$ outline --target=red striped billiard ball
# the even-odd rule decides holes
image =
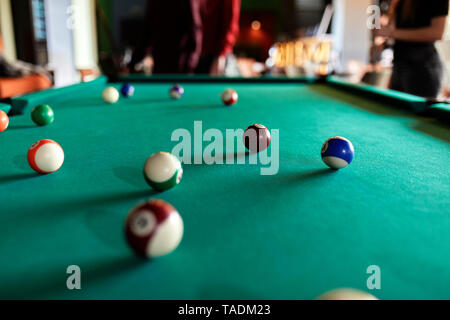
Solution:
[[[238,101],[238,95],[236,91],[232,89],[228,89],[224,91],[222,95],[222,102],[225,104],[223,105],[230,106],[236,104]]]
[[[37,172],[41,174],[49,174],[58,171],[61,167],[64,161],[64,152],[62,148],[59,144],[52,140],[46,139],[35,142],[29,149],[27,156],[30,167]]]
[[[126,220],[125,232],[127,241],[129,245],[138,255],[149,258],[159,257],[170,253],[176,249],[182,240],[184,229],[183,221],[177,210],[170,204],[161,200],[151,200],[138,205],[131,210]]]
[[[9,118],[7,114],[4,111],[0,110],[0,132],[1,132],[5,131],[8,127],[9,123]]]
[[[269,130],[264,126],[260,124],[254,124],[249,127],[245,130],[243,138],[244,140],[244,144],[247,149],[252,152],[260,152],[266,150],[269,146],[271,142],[271,135]]]

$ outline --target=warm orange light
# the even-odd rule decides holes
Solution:
[[[251,26],[252,30],[257,31],[261,29],[261,23],[258,21],[256,20],[252,22]]]

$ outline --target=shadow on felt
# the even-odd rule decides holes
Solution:
[[[0,176],[0,184],[7,184],[21,181],[34,178],[40,176],[36,173],[32,172],[30,173],[21,173],[8,175],[4,176]]]
[[[148,187],[144,179],[142,168],[135,167],[129,166],[122,166],[114,168],[113,167],[113,172],[115,176],[124,182],[132,186],[140,188]]]
[[[311,86],[311,90],[319,94],[327,96],[333,99],[336,99],[358,109],[382,116],[392,116],[401,117],[406,119],[410,119],[413,123],[408,125],[410,128],[417,131],[433,137],[445,142],[450,143],[450,130],[447,124],[441,122],[440,119],[429,118],[415,114],[410,110],[400,107],[396,108],[385,105],[379,102],[373,101],[367,98],[357,96],[350,93],[342,92],[340,90],[328,87],[320,86]]]
[[[205,159],[202,154],[202,162],[198,164],[197,164],[193,161],[196,159],[192,156],[189,164],[183,163],[183,168],[184,170],[188,170],[195,167],[205,167],[203,166],[210,167],[220,165],[237,165],[248,164],[248,160],[249,156],[257,154],[258,153],[248,152],[244,151],[246,152],[236,152],[232,153],[232,155],[233,163],[227,163],[227,160],[229,156],[226,154],[218,154],[217,157],[223,160],[221,164],[214,163],[210,164],[206,163],[205,160],[210,161],[214,161],[215,157],[216,156],[206,159]],[[243,162],[242,164],[239,162]]]
[[[418,121],[412,124],[411,128],[415,130],[450,144],[450,128],[448,125],[441,123],[434,119],[431,119],[427,121],[426,120]]]
[[[38,126],[36,125],[31,124],[27,125],[16,125],[10,126],[9,125],[8,130],[20,130],[29,129],[38,128]]]
[[[334,170],[330,168],[322,168],[324,169],[320,169],[307,171],[295,173],[288,176],[282,178],[284,181],[289,182],[304,182],[321,178],[327,176],[335,174],[339,171],[338,170]]]
[[[3,282],[0,291],[0,299],[42,299],[49,298],[58,299],[69,296],[75,297],[79,294],[82,295],[83,290],[79,291],[69,291],[66,286],[67,279],[70,275],[65,272],[70,263],[66,265],[62,264],[58,266],[36,268],[35,270],[42,271],[36,273],[31,270],[29,274],[24,274],[19,278],[9,276],[7,281]],[[91,288],[101,282],[120,276],[125,273],[130,272],[146,265],[148,265],[148,261],[135,256],[130,251],[130,255],[116,258],[107,258],[103,260],[98,260],[85,263],[75,261],[71,263],[79,263],[82,274],[82,288]]]
[[[369,98],[350,93],[334,88],[326,86],[320,85],[312,85],[311,90],[321,95],[326,96],[334,100],[338,100],[342,102],[350,105],[355,108],[379,115],[392,116],[400,116],[408,118],[413,118],[413,113],[405,108],[396,108],[390,107],[385,105],[380,102],[374,101]]]
[[[65,219],[69,217],[72,217],[71,214],[89,211],[102,206],[111,207],[117,204],[129,202],[133,201],[133,203],[140,200],[146,200],[158,194],[156,191],[146,189],[148,190],[128,191],[124,191],[113,193],[109,193],[101,195],[97,194],[94,194],[90,197],[78,197],[74,193],[73,198],[67,199],[52,199],[47,202],[39,203],[40,204],[34,203],[11,204],[9,211],[14,214],[15,219],[25,219],[29,216],[35,216],[38,211],[39,213],[39,218],[43,221],[47,220],[52,221],[56,219]],[[0,217],[0,223],[6,223],[9,221],[2,221],[2,217]]]

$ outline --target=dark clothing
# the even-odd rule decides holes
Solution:
[[[449,0],[400,0],[400,1],[396,10],[396,29],[408,29],[423,28],[431,26],[432,19],[441,16],[447,16],[449,9]],[[394,48],[394,59],[407,59],[412,51],[421,50],[424,52],[428,50],[434,51],[434,43],[424,43],[400,41],[396,41]],[[412,14],[409,18],[402,17],[405,1],[412,1]]]
[[[154,73],[188,73],[194,69],[197,65],[201,50],[201,38],[198,31],[201,27],[201,22],[196,0],[148,0],[145,30],[142,31],[145,33],[144,47],[147,47],[147,53],[152,53],[155,63]]]
[[[443,79],[443,66],[433,42],[415,42],[401,41],[397,40],[394,46],[394,65],[391,83],[391,89],[429,98],[436,98],[440,91]],[[432,19],[441,16],[447,16],[449,8],[449,0],[400,0],[396,12],[396,28],[401,29],[410,29],[423,28],[431,26]],[[412,1],[411,15],[407,18],[403,16],[405,1]]]
[[[436,49],[433,46],[432,51],[428,50],[417,50],[410,52],[410,59],[398,59],[394,62],[394,66],[391,81],[391,89],[408,93],[427,98],[436,98],[441,90],[443,77],[443,67]]]
[[[239,29],[239,24],[241,0],[199,0],[200,4],[200,14],[202,22],[202,35],[203,39],[202,46],[202,56],[206,56],[211,55],[216,56],[224,56],[231,53],[236,42]]]
[[[198,64],[195,70],[195,74],[209,74],[213,63],[215,58],[215,56],[211,55],[205,55],[200,57]]]
[[[200,57],[207,57],[225,55],[231,52],[236,40],[239,27],[239,21],[241,0],[148,0],[146,22],[144,31],[143,48],[137,51],[133,60],[139,60],[147,53],[152,54],[155,62],[154,73],[192,73],[197,69]]]

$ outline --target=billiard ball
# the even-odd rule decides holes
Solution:
[[[57,142],[48,139],[44,139],[36,142],[29,148],[27,158],[28,158],[28,162],[32,169],[41,174],[49,174],[58,171],[61,167],[64,161],[64,152],[61,146]]]
[[[2,132],[6,130],[8,128],[9,124],[9,118],[7,114],[4,111],[0,110],[0,132]]]
[[[224,91],[222,95],[222,102],[225,104],[223,105],[230,106],[236,104],[238,100],[238,95],[236,91],[232,89],[228,89]]]
[[[149,157],[145,164],[144,169],[144,177],[147,183],[154,189],[158,191],[163,191],[168,190],[174,187],[179,184],[182,178],[183,172],[182,166],[180,161],[176,157],[169,153],[165,152],[159,152]]]
[[[50,106],[46,105],[39,105],[32,110],[31,115],[33,122],[37,124],[39,126],[43,126],[51,124],[54,120],[54,113]]]
[[[331,168],[336,170],[344,168],[348,166],[352,161],[354,157],[354,148],[352,144],[348,139],[341,137],[334,137],[329,139],[323,144],[321,154],[323,160],[325,164]]]
[[[171,98],[176,99],[181,99],[184,94],[184,88],[182,86],[178,85],[173,85],[175,86],[172,86],[169,92]]]
[[[108,103],[112,104],[116,103],[119,99],[120,97],[119,93],[117,89],[113,87],[109,87],[105,89],[102,94],[103,100]]]
[[[140,256],[148,258],[153,258],[162,256],[170,253],[176,249],[182,240],[184,228],[183,221],[177,210],[170,204],[161,200],[151,200],[140,204],[133,208],[128,214],[125,225],[125,232],[127,241],[130,247]]]
[[[125,83],[121,88],[121,92],[123,97],[128,98],[133,96],[135,91],[135,88],[131,85],[127,83]]]
[[[264,126],[260,124],[254,124],[249,127],[245,130],[243,138],[244,140],[244,144],[247,149],[252,152],[260,152],[266,150],[270,144],[271,140],[271,135],[269,130]]]
[[[354,289],[346,288],[342,289],[338,289],[327,292],[317,298],[317,300],[378,300],[376,297],[366,292]]]

